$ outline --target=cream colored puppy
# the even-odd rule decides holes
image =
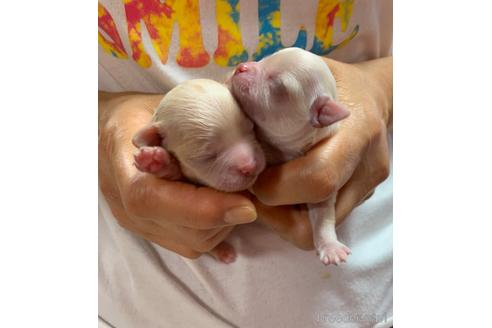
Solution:
[[[336,85],[334,77],[322,59],[316,55],[298,48],[287,48],[257,62],[249,62],[238,65],[232,76],[228,79],[227,83],[246,114],[253,120],[257,127],[257,136],[265,152],[267,163],[271,165],[283,163],[302,155],[320,141],[333,135],[336,131],[338,122],[349,115],[349,111],[337,102]],[[321,261],[325,264],[337,264],[345,262],[351,250],[337,239],[335,228],[335,207],[336,195],[325,201],[317,204],[308,204],[309,214],[313,227],[313,239]]]
[[[215,81],[204,79],[196,79],[182,83],[166,94],[157,108],[150,124],[139,131],[133,138],[133,144],[139,148],[135,156],[135,165],[140,171],[150,173],[162,178],[173,180],[185,178],[193,182],[211,187],[221,191],[230,192],[245,190],[252,186],[259,174],[265,167],[264,154],[255,137],[253,124],[242,111],[226,86]],[[219,254],[219,261],[230,262],[234,260],[235,254],[229,247],[222,247],[223,252]]]

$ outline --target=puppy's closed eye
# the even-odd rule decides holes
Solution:
[[[275,77],[270,79],[269,83],[271,95],[279,99],[285,98],[288,97],[288,90],[283,80],[284,79],[282,79],[278,77]]]
[[[209,152],[201,154],[199,156],[195,157],[196,160],[203,163],[206,162],[210,162],[215,161],[218,157],[219,153],[215,152]]]

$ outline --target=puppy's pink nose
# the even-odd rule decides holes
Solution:
[[[238,170],[241,174],[245,176],[249,176],[255,173],[257,167],[255,159],[246,163],[241,164],[238,168]]]
[[[242,73],[248,71],[248,65],[244,63],[239,64],[236,68],[235,73],[236,74]]]

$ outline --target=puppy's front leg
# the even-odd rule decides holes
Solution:
[[[312,204],[308,204],[309,215],[313,229],[313,240],[320,259],[325,265],[333,264],[337,265],[341,262],[345,262],[348,256],[351,252],[349,248],[337,240],[335,226],[336,222],[335,213],[335,207],[336,195],[327,200],[320,203]]]

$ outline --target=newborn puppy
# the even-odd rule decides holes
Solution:
[[[257,127],[257,136],[265,151],[266,158],[269,165],[286,162],[302,155],[320,141],[333,135],[337,127],[336,123],[349,115],[349,111],[336,101],[336,85],[335,80],[328,67],[321,58],[307,51],[297,48],[286,48],[258,62],[250,62],[239,64],[227,83],[245,113],[253,120]],[[313,239],[320,259],[325,265],[345,262],[351,251],[348,247],[338,241],[335,229],[335,208],[336,194],[329,199],[317,204],[308,204],[309,214],[313,228]]]
[[[226,86],[215,81],[203,79],[196,79],[182,83],[166,94],[156,110],[150,124],[139,131],[133,138],[133,142],[139,149],[135,156],[135,165],[140,171],[150,173],[169,180],[178,180],[184,177],[193,182],[227,192],[246,190],[252,185],[265,166],[264,154],[255,137],[253,124],[244,114]],[[233,248],[223,243],[211,254],[223,262],[233,262],[235,255]]]

